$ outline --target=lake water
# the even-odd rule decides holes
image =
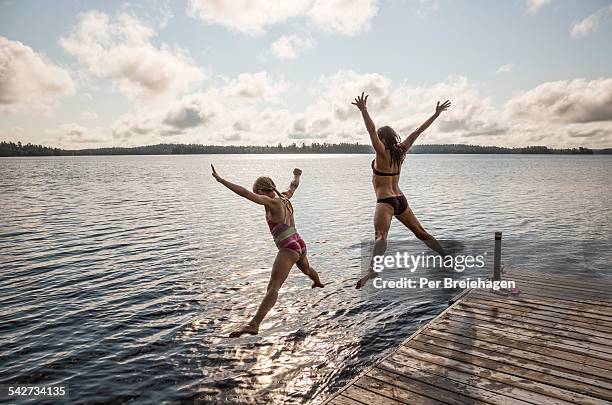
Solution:
[[[12,158],[0,159],[1,186],[0,269],[0,383],[69,383],[71,402],[194,403],[290,403],[318,402],[442,310],[453,291],[429,290],[390,292],[369,287],[357,292],[353,287],[361,272],[361,243],[373,237],[372,215],[375,204],[371,183],[370,155],[202,155],[194,156],[139,156]],[[540,271],[573,272],[595,279],[609,276],[612,193],[612,156],[442,155],[408,155],[400,184],[415,214],[429,232],[460,247],[474,240],[492,241],[494,231],[503,231],[505,268],[522,267]],[[213,162],[222,176],[249,188],[257,175],[270,175],[280,188],[289,183],[293,167],[303,168],[302,184],[293,199],[297,227],[308,244],[310,261],[328,286],[312,291],[309,280],[295,268],[282,288],[277,305],[263,322],[259,336],[231,340],[222,337],[254,313],[264,292],[276,250],[264,219],[263,208],[236,196],[211,178],[209,165]],[[394,220],[390,239],[415,247],[413,235]]]

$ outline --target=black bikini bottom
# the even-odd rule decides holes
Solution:
[[[395,216],[401,215],[408,207],[407,198],[403,195],[398,195],[400,196],[395,196],[378,199],[376,203],[385,203],[391,205],[393,208]]]

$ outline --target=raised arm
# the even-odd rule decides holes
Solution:
[[[385,150],[385,146],[378,137],[375,126],[367,110],[366,104],[368,96],[366,94],[364,98],[364,92],[362,92],[361,96],[359,96],[350,104],[356,105],[361,112],[365,125],[370,137],[371,142],[377,154],[383,154]]]
[[[272,199],[267,196],[263,195],[256,194],[239,185],[230,182],[222,178],[216,171],[213,165],[211,164],[212,171],[212,175],[216,180],[235,193],[249,200],[262,205],[267,205],[272,203]]]
[[[295,168],[293,172],[294,177],[289,186],[287,191],[281,193],[289,199],[292,197],[296,189],[298,188],[301,174],[302,174],[302,170],[298,168]]]
[[[421,133],[425,131],[438,117],[441,113],[449,108],[451,104],[449,100],[446,100],[441,106],[439,101],[437,102],[436,109],[435,113],[429,118],[419,127],[413,132],[403,141],[400,143],[400,147],[406,151],[408,151],[413,144]]]

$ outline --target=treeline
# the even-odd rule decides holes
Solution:
[[[373,149],[370,145],[346,143],[333,144],[327,143],[313,143],[309,145],[303,143],[300,145],[294,143],[284,146],[281,143],[276,146],[236,146],[232,145],[228,146],[202,145],[195,144],[185,145],[175,145],[172,153],[177,154],[263,154],[286,153],[330,153],[334,154],[343,153],[349,154],[360,153],[373,153]]]
[[[157,145],[152,145],[132,147],[114,147],[90,149],[72,150],[65,150],[67,155],[164,155],[175,154],[174,149],[181,145],[175,144],[159,144]]]
[[[117,147],[71,150],[35,145],[29,143],[24,145],[20,142],[0,142],[0,156],[74,156],[97,155],[159,155],[182,154],[271,154],[294,153],[312,153],[316,154],[327,153],[370,154],[374,152],[370,144],[346,143],[333,144],[329,143],[296,144],[269,146],[241,146],[231,145],[227,146],[192,144],[163,144],[132,147]],[[410,153],[419,154],[612,154],[612,148],[603,149],[575,148],[561,149],[549,148],[545,146],[534,146],[511,148],[492,146],[469,145],[459,144],[440,144],[438,145],[416,145],[411,148]]]
[[[612,153],[612,149],[607,149],[595,150],[583,147],[575,148],[557,149],[544,146],[533,146],[509,148],[505,147],[489,146],[454,144],[440,144],[438,145],[416,145],[412,147],[409,153],[436,154],[587,154]]]
[[[334,144],[322,143],[314,143],[310,145],[303,144],[299,146],[294,143],[286,146],[279,145],[275,146],[221,146],[192,144],[188,145],[176,145],[172,153],[177,154],[237,154],[296,153],[374,153],[372,146],[358,143],[353,144],[347,143]],[[511,148],[502,147],[458,144],[440,144],[436,145],[414,145],[408,153],[423,154],[595,154],[594,150],[582,147],[577,148],[559,149],[549,148],[545,146],[534,146]]]
[[[0,142],[0,156],[58,156],[66,154],[64,150],[57,148],[48,147],[40,145],[36,145],[29,143],[25,144],[25,145],[20,142],[15,143],[13,142],[4,142]]]

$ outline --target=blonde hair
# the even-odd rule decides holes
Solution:
[[[278,191],[273,180],[269,177],[265,176],[261,176],[256,179],[253,185],[253,192],[257,193],[259,190],[266,191],[273,191],[280,197],[288,211],[293,215],[293,208],[291,203],[287,197]]]

